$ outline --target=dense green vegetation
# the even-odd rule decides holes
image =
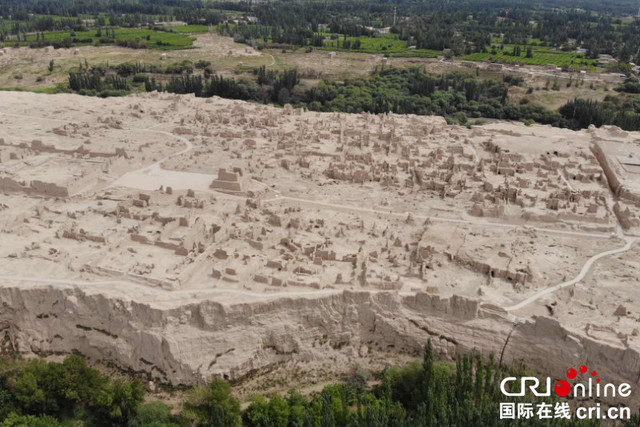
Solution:
[[[441,115],[461,124],[466,124],[468,118],[489,118],[532,121],[562,126],[568,125],[561,115],[534,104],[527,103],[516,106],[508,101],[508,83],[492,80],[479,80],[472,76],[459,73],[451,73],[436,77],[417,68],[382,68],[368,78],[351,80],[342,83],[326,81],[317,86],[303,91],[296,88],[299,78],[295,70],[283,73],[269,72],[262,68],[255,71],[257,78],[257,87],[246,80],[236,82],[231,79],[214,78],[207,80],[197,76],[185,76],[175,77],[165,87],[147,86],[147,90],[164,90],[177,93],[194,93],[198,96],[219,96],[263,102],[290,103],[317,111],[338,111],[352,113],[364,112],[379,113],[392,112],[402,114]],[[224,91],[218,89],[224,82]]]
[[[466,0],[462,2],[375,2],[368,0],[349,2],[201,2],[197,0],[173,0],[118,2],[107,0],[96,2],[78,2],[70,0],[7,0],[0,4],[0,40],[8,44],[63,47],[85,44],[114,44],[135,48],[180,49],[190,47],[193,40],[187,33],[215,30],[255,47],[322,49],[404,56],[429,57],[439,54],[471,60],[544,65],[551,64],[567,69],[596,69],[598,54],[608,53],[620,61],[608,71],[630,74],[630,61],[640,61],[640,20],[629,15],[636,10],[627,0],[618,0],[604,4],[589,0],[577,0],[580,7],[568,7],[544,0],[533,5],[520,0],[511,1],[508,8],[499,0]],[[636,100],[633,96],[609,97],[603,102],[571,101],[559,111],[550,111],[526,99],[517,103],[510,102],[507,96],[511,82],[478,79],[464,74],[433,76],[414,68],[405,70],[383,68],[369,77],[337,82],[325,81],[310,90],[299,84],[299,77],[295,71],[275,73],[264,69],[255,71],[253,79],[246,77],[235,79],[215,76],[212,65],[201,67],[186,63],[163,67],[146,65],[131,72],[123,68],[117,70],[118,77],[108,74],[105,66],[73,71],[69,77],[69,89],[79,93],[104,96],[120,95],[139,90],[159,90],[177,93],[194,93],[198,96],[217,96],[281,104],[290,103],[319,111],[371,112],[376,113],[438,114],[462,125],[474,117],[519,120],[576,128],[594,124],[616,124],[628,130],[638,130]],[[615,89],[628,94],[637,94],[640,90],[637,80],[630,79]],[[190,24],[185,26],[167,26],[174,19]]]
[[[184,34],[163,29],[121,28],[99,28],[91,31],[62,31],[40,32],[22,35],[19,40],[12,42],[12,46],[24,46],[37,47],[52,46],[56,48],[68,48],[73,46],[90,45],[115,45],[132,48],[151,48],[168,50],[175,49],[183,49],[191,47],[194,39]]]
[[[617,86],[615,89],[616,91],[636,94],[640,93],[640,81],[636,78],[627,78],[622,84]]]
[[[581,0],[565,5],[547,0],[534,3],[518,0],[504,4],[502,0],[467,0],[460,2],[380,2],[371,0],[312,2],[291,1],[261,2],[233,2],[186,0],[178,2],[172,0],[119,2],[111,0],[96,2],[78,2],[71,0],[5,0],[0,6],[0,42],[38,46],[51,42],[55,45],[117,43],[133,47],[183,48],[189,46],[188,38],[175,38],[187,32],[205,32],[213,25],[221,33],[257,47],[290,47],[301,46],[392,55],[429,57],[439,54],[461,57],[472,60],[544,65],[548,64],[577,69],[593,69],[599,54],[610,54],[622,62],[639,61],[640,21],[634,17],[637,5],[627,0],[604,2]],[[125,28],[132,30],[156,29],[148,43],[140,43],[150,34],[132,34],[124,32],[112,38],[87,34]],[[154,26],[158,22],[168,22],[174,19],[191,24],[184,27]]]
[[[144,386],[137,380],[132,381],[120,378],[110,378],[87,366],[83,358],[75,355],[67,357],[63,363],[50,363],[36,359],[28,362],[0,359],[0,417],[3,421],[3,426],[57,426],[59,421],[75,419],[92,426],[114,426],[127,425],[133,419],[145,393]]]
[[[585,128],[592,124],[598,127],[604,125],[614,125],[626,130],[640,130],[640,97],[607,96],[602,102],[582,99],[575,99],[569,102],[559,110],[563,117],[570,121],[573,127]]]
[[[300,104],[317,111],[339,111],[355,113],[365,111],[376,113],[391,112],[402,114],[441,115],[455,123],[464,124],[471,118],[491,118],[523,121],[528,124],[533,122],[575,129],[585,128],[591,125],[616,125],[625,130],[640,130],[640,96],[634,95],[607,96],[603,102],[579,99],[570,101],[556,112],[524,99],[517,105],[508,101],[508,85],[522,85],[522,79],[517,76],[505,76],[502,82],[493,80],[479,80],[469,75],[454,73],[434,76],[415,68],[388,68],[378,72],[369,78],[343,82],[324,82],[300,95]],[[620,90],[633,93],[639,87],[636,79],[628,79]]]
[[[79,63],[78,67],[73,69],[69,74],[67,86],[56,86],[55,91],[59,92],[72,91],[84,95],[107,97],[112,96],[123,96],[135,91],[141,91],[164,90],[163,85],[156,82],[156,77],[148,77],[147,73],[172,76],[167,87],[169,91],[176,93],[193,93],[197,91],[180,89],[179,85],[182,80],[175,77],[177,75],[184,75],[190,81],[191,74],[195,71],[202,69],[206,78],[210,77],[213,72],[210,61],[202,60],[196,61],[184,60],[180,62],[169,62],[163,65],[148,64],[137,62],[124,62],[114,66],[104,65],[90,65],[87,61]],[[194,82],[198,80],[202,81],[202,77],[193,77]],[[48,67],[52,67],[52,61]]]
[[[524,99],[517,104],[509,101],[509,86],[523,86],[524,80],[520,75],[505,75],[502,80],[481,80],[473,75],[456,72],[440,75],[432,75],[419,68],[379,68],[370,77],[348,80],[343,82],[325,81],[314,87],[306,89],[300,84],[300,77],[296,70],[277,72],[261,67],[253,70],[254,78],[227,78],[214,74],[210,61],[183,61],[161,66],[128,62],[109,67],[84,64],[69,74],[68,89],[84,95],[119,96],[136,91],[163,91],[180,94],[194,94],[199,97],[219,97],[283,105],[289,103],[316,111],[357,113],[361,112],[427,115],[440,115],[457,124],[468,124],[470,120],[486,118],[513,120],[579,129],[591,125],[615,125],[627,130],[640,130],[640,97],[633,95],[609,96],[602,102],[577,99],[569,102],[557,111],[553,111]],[[616,90],[635,94],[640,86],[636,79],[629,79]]]
[[[305,92],[302,100],[311,110],[357,112],[366,111],[374,113],[392,112],[402,114],[441,115],[465,125],[467,118],[491,118],[516,120],[529,119],[539,122],[563,126],[564,123],[560,115],[533,104],[515,105],[508,101],[508,87],[504,82],[492,80],[481,81],[473,76],[460,73],[453,73],[436,76],[427,73],[417,68],[387,68],[381,70],[369,78],[341,83],[335,82],[325,82]]]
[[[338,34],[333,34],[326,38],[321,36],[321,42],[316,42],[315,47],[322,50],[349,51],[364,53],[381,54],[394,57],[422,57],[433,58],[443,54],[441,50],[425,49],[416,49],[415,46],[409,46],[407,40],[401,40],[398,35],[390,34],[383,34],[374,36],[350,37],[344,36],[341,40]]]
[[[425,347],[424,357],[401,367],[392,367],[381,373],[378,381],[370,382],[367,374],[358,370],[343,382],[326,386],[322,391],[305,396],[292,389],[284,396],[278,393],[254,396],[249,406],[242,412],[239,402],[232,396],[232,386],[221,380],[214,380],[210,384],[195,386],[187,391],[180,413],[161,402],[144,403],[145,390],[139,381],[120,378],[110,378],[87,366],[82,356],[70,356],[61,363],[4,359],[0,361],[0,427],[109,426],[152,427],[242,427],[385,427],[496,426],[503,425],[526,426],[598,426],[598,421],[578,421],[559,418],[545,419],[536,418],[500,421],[498,402],[507,401],[499,389],[499,382],[507,375],[522,375],[525,371],[502,368],[491,358],[485,362],[479,356],[471,354],[461,357],[456,364],[435,361],[430,341]],[[513,402],[554,404],[553,398],[537,401],[522,396]],[[626,426],[637,426],[639,421],[635,416]]]
[[[521,47],[517,45],[492,45],[489,51],[483,52],[478,52],[463,56],[463,60],[482,61],[536,65],[554,65],[568,69],[595,70],[598,62],[593,59],[587,58],[585,54],[574,52],[561,51],[530,45],[524,45]]]
[[[175,20],[202,25],[217,24],[227,17],[229,11],[236,11],[240,14],[248,10],[248,4],[243,2],[224,2],[210,1],[205,4],[197,0],[185,0],[177,2],[171,0],[118,2],[110,0],[92,1],[52,0],[4,0],[0,5],[0,27],[6,35],[15,35],[19,33],[26,33],[72,29],[76,31],[84,30],[88,27],[124,27],[131,28],[148,25],[158,21],[167,22]]]
[[[420,3],[416,2],[382,3],[357,2],[346,4],[335,2],[307,2],[258,3],[251,10],[258,21],[231,26],[227,23],[219,27],[220,33],[231,35],[238,41],[257,46],[273,44],[307,46],[329,49],[404,55],[420,56],[432,52],[454,56],[462,56],[470,60],[488,60],[540,65],[553,64],[578,69],[592,69],[599,54],[610,54],[625,63],[637,58],[640,44],[640,21],[632,19],[623,20],[614,13],[636,13],[630,3],[619,6],[607,3],[608,10],[587,1],[581,2],[582,9],[535,3],[510,2],[508,6],[498,1],[480,1]],[[496,43],[496,35],[500,35],[500,42]],[[517,55],[512,54],[514,49],[519,51]]]

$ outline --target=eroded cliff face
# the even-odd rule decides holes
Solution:
[[[454,359],[457,354],[475,350],[485,354],[493,353],[507,363],[522,363],[554,378],[563,378],[566,369],[586,363],[598,370],[600,377],[615,383],[628,382],[637,387],[640,355],[637,351],[599,342],[563,327],[554,319],[541,317],[531,321],[515,322],[490,306],[482,306],[476,301],[455,296],[448,298],[423,293],[404,295],[393,292],[345,292],[328,296],[285,298],[241,304],[225,305],[212,301],[165,306],[116,298],[78,288],[42,287],[35,288],[1,287],[0,292],[0,326],[3,332],[3,351],[30,355],[66,354],[76,350],[95,361],[108,361],[121,367],[145,373],[155,380],[186,384],[221,377],[235,379],[254,371],[287,361],[311,363],[334,360],[337,371],[365,358],[377,348],[418,355],[429,337],[440,357]]]

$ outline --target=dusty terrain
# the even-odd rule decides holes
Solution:
[[[152,93],[107,100],[80,96],[0,92],[0,292],[3,351],[52,356],[77,350],[91,358],[142,372],[158,382],[189,383],[219,376],[236,379],[261,370],[287,367],[346,373],[356,365],[384,366],[391,354],[416,355],[430,336],[443,359],[474,349],[560,377],[568,367],[587,360],[611,381],[636,382],[640,363],[637,236],[640,231],[640,134],[605,128],[576,132],[541,126],[499,123],[470,128],[448,126],[441,117],[318,113],[234,101]]]

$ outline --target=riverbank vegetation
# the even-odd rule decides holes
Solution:
[[[500,366],[492,356],[485,360],[475,353],[461,356],[456,363],[436,360],[432,346],[428,341],[422,359],[411,362],[404,366],[391,367],[373,377],[358,369],[341,382],[325,386],[321,391],[306,396],[292,389],[284,395],[277,393],[255,395],[243,411],[234,396],[232,385],[222,380],[192,387],[185,392],[179,405],[171,406],[162,402],[145,399],[148,393],[139,380],[119,376],[109,377],[90,367],[80,355],[69,356],[61,364],[37,359],[29,361],[6,359],[0,360],[0,426],[54,427],[69,426],[190,427],[200,426],[215,427],[377,427],[496,426],[500,425],[525,426],[599,426],[598,420],[582,421],[557,417],[542,420],[536,417],[504,421],[500,419],[499,402],[545,404],[552,408],[559,403],[550,397],[536,401],[530,396],[508,399],[500,392],[499,384],[505,376],[525,375],[525,370]],[[626,426],[637,426],[639,421],[635,416]]]

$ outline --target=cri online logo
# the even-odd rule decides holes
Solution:
[[[556,382],[553,388],[555,394],[561,397],[566,397],[570,394],[574,397],[628,397],[631,393],[631,386],[627,383],[622,383],[616,387],[613,383],[608,383],[602,386],[595,370],[592,370],[588,376],[587,384],[577,383],[572,386],[567,380],[560,380]],[[551,396],[551,378],[546,377],[546,386],[542,391],[540,385],[540,380],[536,377],[520,377],[520,391],[516,392],[509,392],[506,388],[507,384],[518,380],[516,377],[507,377],[501,382],[500,387],[503,394],[507,396],[524,396],[527,388],[536,396]],[[571,380],[576,379],[578,372],[573,368],[569,368],[566,373],[567,378]],[[587,365],[581,365],[579,368],[580,373],[587,374],[588,370]]]

